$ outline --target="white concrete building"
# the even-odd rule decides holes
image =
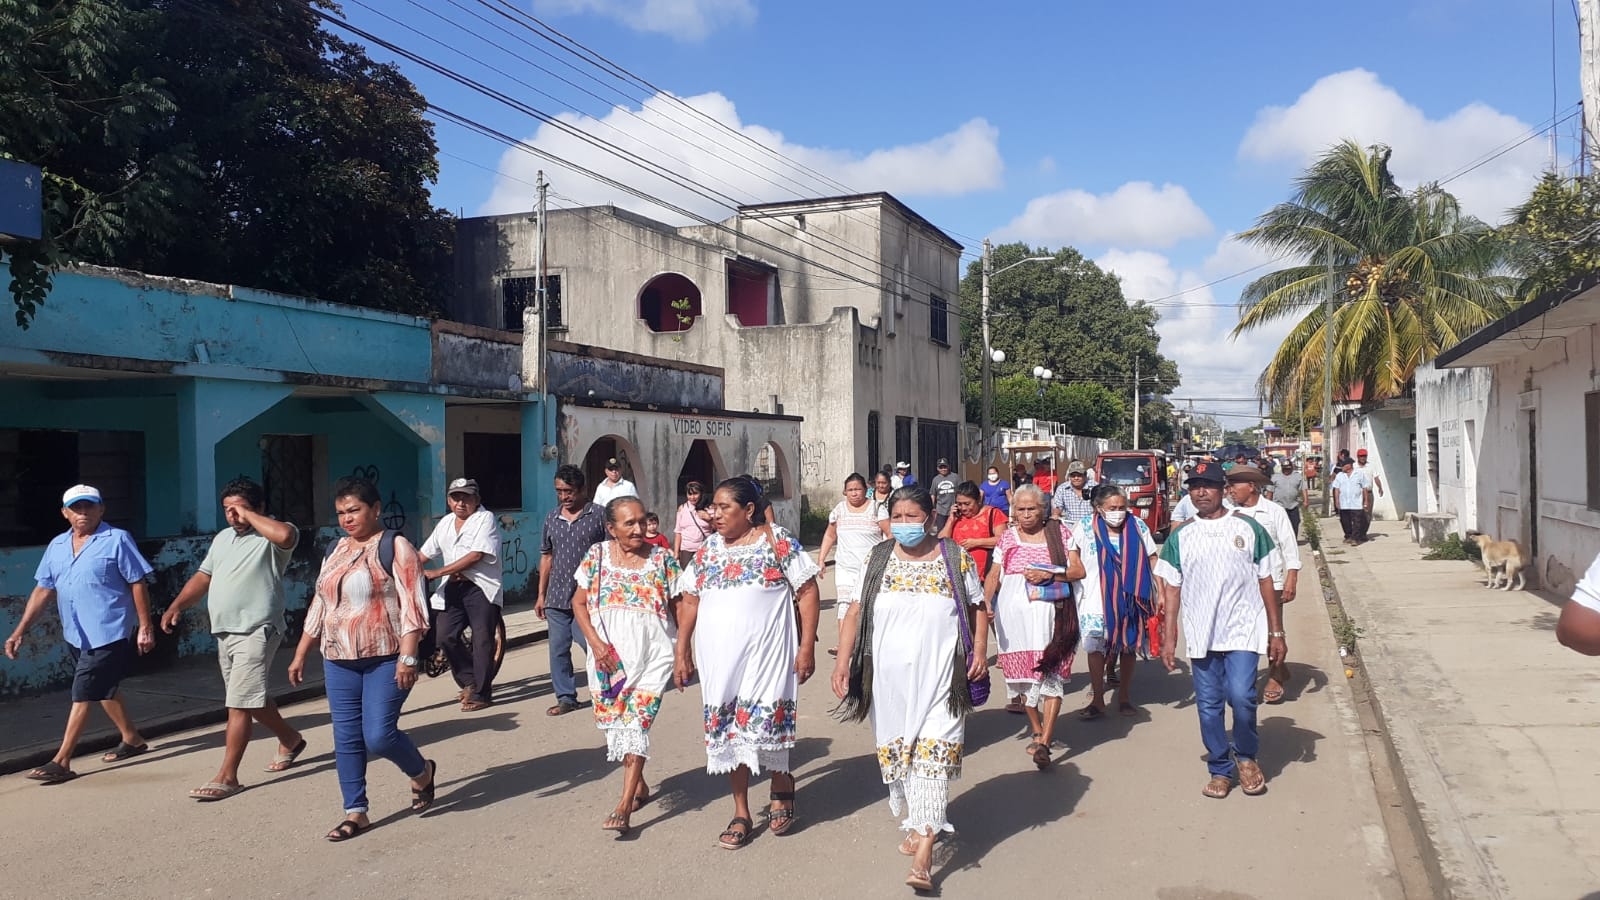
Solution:
[[[1550,293],[1524,305],[1440,355],[1434,363],[1441,372],[1485,368],[1491,381],[1483,416],[1470,435],[1461,419],[1463,457],[1476,462],[1477,488],[1473,499],[1478,530],[1522,541],[1533,557],[1532,583],[1566,596],[1600,549],[1600,354],[1600,278],[1591,277],[1567,290]],[[1476,413],[1480,407],[1469,397],[1458,402],[1458,411]],[[1448,460],[1441,423],[1440,461]]]
[[[1493,378],[1489,368],[1440,368],[1432,361],[1419,366],[1415,374],[1416,431],[1418,452],[1417,513],[1452,516],[1450,528],[1459,534],[1478,529],[1478,470],[1484,451],[1484,428],[1489,418],[1489,404]]]
[[[718,226],[673,227],[611,206],[549,211],[544,261],[552,333],[566,342],[723,369],[726,409],[802,417],[802,443],[795,465],[798,488],[810,505],[826,508],[835,503],[845,476],[906,459],[920,477],[931,475],[937,457],[959,458],[961,406],[958,306],[960,245],[892,196],[880,193],[744,207]],[[529,213],[462,220],[458,229],[456,318],[495,328],[518,329],[534,291],[536,224]]]

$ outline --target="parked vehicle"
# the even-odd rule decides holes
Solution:
[[[1100,482],[1113,482],[1124,489],[1133,513],[1143,520],[1152,533],[1165,534],[1170,527],[1172,509],[1166,472],[1167,454],[1161,450],[1122,450],[1106,452],[1099,455],[1096,465]]]

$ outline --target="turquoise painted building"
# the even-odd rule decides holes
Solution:
[[[384,521],[419,542],[444,513],[447,481],[465,474],[480,481],[486,506],[500,516],[508,601],[533,601],[541,513],[553,504],[553,422],[540,394],[522,389],[522,335],[240,288],[81,266],[57,275],[52,292],[28,330],[0,325],[0,635],[11,632],[26,600],[44,544],[65,527],[59,511],[61,490],[76,482],[95,484],[106,497],[108,521],[131,531],[157,569],[151,604],[162,610],[193,571],[213,535],[224,526],[218,496],[223,484],[243,475],[266,486],[269,511],[302,527],[303,538],[291,574],[291,632],[297,633],[323,546],[334,535],[331,487],[340,476],[358,473],[376,482],[385,500]],[[31,633],[19,661],[0,660],[0,697],[64,685],[71,672],[53,612]],[[203,605],[142,664],[156,668],[179,656],[212,650]]]

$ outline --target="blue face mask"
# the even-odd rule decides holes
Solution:
[[[909,548],[917,545],[923,541],[927,535],[925,523],[892,523],[891,528],[892,537],[902,546]]]

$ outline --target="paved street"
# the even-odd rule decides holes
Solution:
[[[423,679],[402,723],[440,768],[439,802],[430,813],[413,817],[404,778],[384,761],[371,766],[374,829],[344,845],[321,840],[341,816],[324,701],[301,702],[285,710],[311,741],[300,767],[278,776],[259,772],[272,752],[265,738],[251,748],[244,769],[252,789],[218,804],[198,804],[184,795],[215,772],[221,734],[215,727],[153,740],[155,751],[120,767],[80,758],[78,781],[44,788],[13,774],[0,780],[9,861],[5,893],[14,896],[310,897],[537,896],[698,896],[720,884],[739,894],[778,896],[905,896],[905,870],[865,726],[843,726],[825,715],[833,703],[822,674],[803,688],[797,770],[800,783],[798,828],[781,839],[762,833],[736,854],[714,846],[730,812],[723,778],[705,775],[696,692],[669,696],[655,731],[648,779],[661,798],[634,816],[635,833],[619,842],[597,828],[621,787],[587,711],[550,720],[546,649],[541,643],[509,654],[498,706],[474,716],[458,713],[449,678]],[[951,802],[958,836],[938,848],[935,875],[945,897],[1089,895],[1163,898],[1398,897],[1358,726],[1321,606],[1310,593],[1287,614],[1297,678],[1284,705],[1263,708],[1263,766],[1272,782],[1267,796],[1210,801],[1199,794],[1205,775],[1187,675],[1142,668],[1137,695],[1149,714],[1138,720],[1062,721],[1067,750],[1048,773],[1037,772],[1023,753],[1022,720],[992,703],[969,724],[967,766]],[[1068,708],[1082,705],[1080,677]],[[824,611],[825,642],[832,635],[831,611]]]

